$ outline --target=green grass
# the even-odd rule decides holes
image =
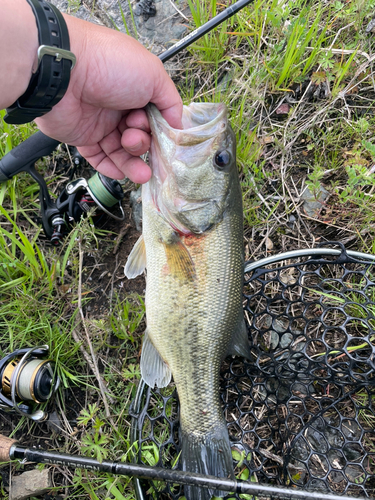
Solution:
[[[375,195],[373,166],[375,162],[374,76],[370,59],[375,49],[373,35],[364,32],[373,15],[375,0],[343,2],[336,0],[309,2],[298,0],[255,0],[252,4],[192,45],[181,56],[177,85],[185,103],[202,100],[226,103],[237,140],[237,160],[243,193],[246,257],[258,259],[269,254],[269,240],[273,246],[272,253],[308,246],[327,240],[340,240],[357,250],[375,252],[375,230],[374,217]],[[97,255],[114,246],[109,234],[95,232],[88,221],[75,228],[60,249],[48,247],[41,237],[41,229],[37,219],[39,186],[27,175],[23,173],[0,187],[0,355],[21,347],[48,344],[63,386],[57,396],[60,407],[74,420],[56,445],[62,451],[83,453],[100,459],[129,460],[131,452],[129,407],[139,379],[139,357],[145,310],[143,297],[117,289],[108,307],[89,313],[90,289],[100,285],[99,281],[85,279],[93,269],[86,267],[85,261],[95,255],[93,267],[100,269],[101,261]],[[71,499],[134,499],[129,479],[76,470],[66,484]],[[35,126],[11,127],[0,121],[0,157],[34,132]],[[192,14],[191,29],[198,27],[226,6],[213,0],[189,1]],[[304,211],[300,195],[307,186],[317,198],[322,186],[331,194],[322,210],[311,219]],[[98,382],[83,352],[91,359],[93,354],[108,392],[110,412],[108,416]],[[58,180],[46,160],[37,165],[52,188],[57,188]],[[80,389],[84,395],[75,414],[70,412],[69,388]],[[134,18],[125,13],[127,2],[121,2],[121,14],[125,32],[136,32]],[[150,465],[158,460],[158,448],[146,444],[144,458]],[[22,421],[18,426],[22,435],[30,431],[29,423]],[[80,2],[68,0],[73,14]],[[351,350],[363,349],[360,343]]]

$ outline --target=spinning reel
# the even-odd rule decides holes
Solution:
[[[27,348],[19,349],[5,356],[0,362],[0,410],[7,412],[17,413],[35,421],[39,421],[44,420],[48,417],[47,413],[39,409],[34,410],[34,405],[45,403],[49,400],[59,387],[60,380],[54,373],[54,363],[46,357],[49,352],[49,347],[45,345],[32,348]]]
[[[98,172],[88,180],[81,178],[72,181],[67,184],[56,201],[51,200],[45,180],[35,169],[35,161],[42,157],[50,154],[58,146],[59,142],[46,136],[42,132],[38,132],[12,150],[0,160],[0,183],[9,180],[15,175],[23,171],[28,172],[40,186],[40,199],[43,230],[54,246],[59,245],[68,231],[71,224],[80,220],[82,215],[86,214],[91,208],[96,207],[95,218],[99,217],[104,213],[117,220],[123,220],[125,216],[121,204],[124,194],[121,186],[118,181],[109,178]],[[120,215],[116,215],[111,211],[118,203]],[[76,165],[80,160],[76,158]]]

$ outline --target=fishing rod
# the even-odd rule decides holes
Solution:
[[[230,6],[198,28],[179,41],[170,48],[158,56],[163,63],[174,57],[178,53],[209,32],[223,22],[233,16],[233,15],[252,2],[254,0],[238,0],[236,3]]]
[[[38,131],[12,150],[0,160],[0,183],[8,181],[21,172],[26,172],[33,177],[39,185],[42,222],[42,226],[45,234],[52,244],[57,246],[61,243],[71,223],[79,221],[82,215],[87,213],[91,208],[98,207],[94,217],[99,218],[103,213],[117,220],[123,220],[125,216],[121,204],[124,194],[121,186],[118,181],[111,179],[97,172],[90,180],[82,178],[69,182],[56,201],[52,200],[49,194],[46,182],[40,174],[35,170],[35,162],[42,157],[50,154],[56,149],[60,142]],[[254,0],[238,0],[235,4],[229,7],[179,41],[157,57],[164,63],[230,17],[252,2]],[[118,207],[120,214],[116,214],[115,208]]]
[[[232,493],[245,494],[281,498],[286,498],[294,500],[321,500],[322,496],[321,492],[310,491],[265,485],[248,481],[224,478],[176,470],[166,469],[139,464],[108,461],[101,462],[83,456],[50,452],[19,446],[15,440],[0,435],[0,462],[5,462],[16,459],[25,462],[41,463],[76,468],[80,468],[97,472],[104,472],[121,476],[132,476],[152,480],[162,480],[168,482],[221,490]],[[361,500],[357,498],[324,493],[324,500]]]

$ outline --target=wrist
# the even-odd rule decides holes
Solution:
[[[0,87],[2,90],[0,98],[0,110],[10,105],[26,91],[37,62],[38,36],[38,32],[34,16],[31,8],[26,0],[1,0],[0,12],[2,17],[2,27],[0,31],[0,56],[3,66],[0,78]]]
[[[74,88],[77,93],[77,87],[81,78],[82,73],[86,74],[86,69],[84,64],[85,58],[84,56],[86,43],[86,26],[88,23],[65,13],[62,13],[64,19],[68,30],[70,42],[70,50],[76,57],[76,62],[73,70],[71,74],[69,85],[65,95],[61,101],[64,101],[64,99]]]

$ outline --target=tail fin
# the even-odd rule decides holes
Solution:
[[[215,430],[210,433],[202,435],[192,434],[181,431],[182,443],[182,450],[181,457],[183,470],[203,474],[234,479],[233,463],[227,427],[224,422],[219,422]],[[228,494],[227,492],[209,489],[193,486],[185,486],[184,489],[186,500],[209,500],[214,496],[222,497]]]

